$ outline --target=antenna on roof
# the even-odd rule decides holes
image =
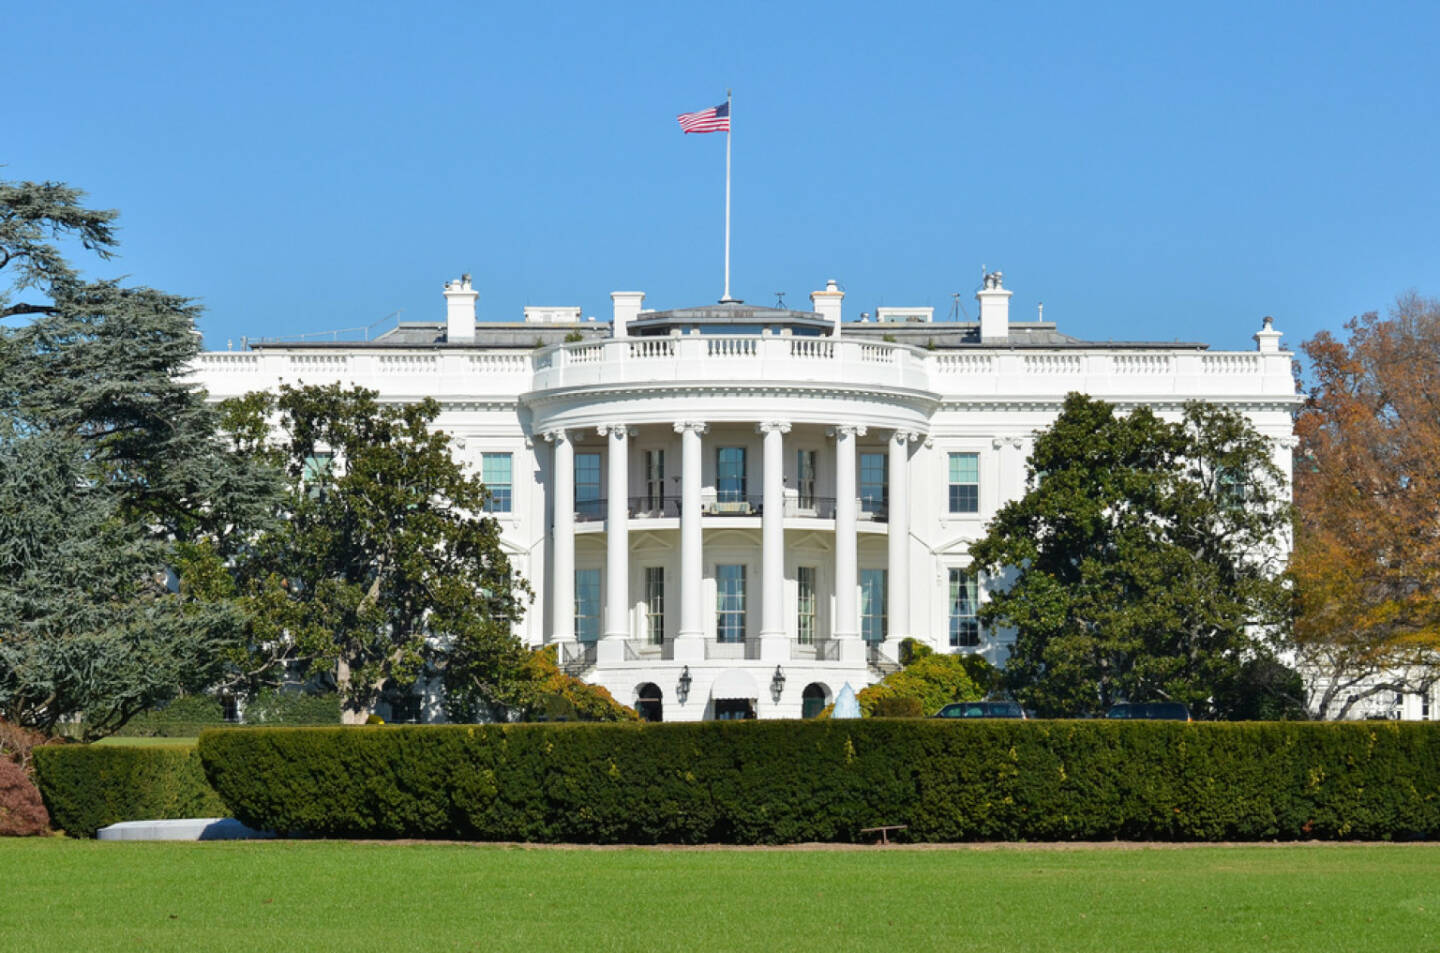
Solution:
[[[964,308],[962,301],[962,292],[955,292],[951,294],[953,300],[952,307],[948,319],[952,321],[958,321],[961,314],[965,315],[966,321],[970,320],[968,313]]]
[[[775,292],[777,300],[776,301],[776,308],[783,311],[786,307],[784,301],[784,290]]]

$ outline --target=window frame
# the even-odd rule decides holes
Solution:
[[[651,645],[663,645],[665,628],[665,572],[663,566],[646,566],[643,570],[643,580],[645,596],[646,642]]]
[[[481,451],[481,479],[490,495],[485,504],[484,511],[488,513],[513,513],[514,454],[507,451]],[[487,463],[504,457],[507,479],[503,482],[491,481],[487,472]]]
[[[983,629],[978,618],[979,598],[979,575],[968,568],[951,566],[947,575],[947,597],[946,606],[948,643],[951,648],[977,648],[982,644]],[[961,594],[969,597],[970,611],[964,615],[957,611],[961,606]]]
[[[888,635],[888,568],[861,568],[858,574],[860,589],[860,624],[862,640],[869,645],[876,645],[882,643]],[[878,613],[873,611],[877,602],[879,607]]]
[[[981,480],[979,451],[947,451],[946,459],[947,513],[951,515],[977,515],[980,511],[980,488]],[[957,461],[966,458],[974,462],[973,480],[957,479]]]
[[[747,566],[743,563],[717,563],[715,569],[715,583],[716,643],[741,644],[747,640]],[[727,574],[727,569],[736,572]]]
[[[574,572],[574,631],[577,642],[588,644],[598,642],[601,632],[601,620],[602,614],[601,599],[602,587],[601,570],[597,568],[576,568]],[[585,638],[585,633],[593,633],[592,637]],[[593,588],[587,581],[593,578]]]
[[[716,446],[715,483],[716,503],[744,503],[748,497],[748,463],[747,446]],[[738,454],[738,461],[732,460],[727,464],[725,454],[732,451]],[[739,484],[726,489],[726,481]],[[738,463],[738,476],[734,471]]]

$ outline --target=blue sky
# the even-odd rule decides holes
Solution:
[[[1219,348],[1248,347],[1262,315],[1273,314],[1289,346],[1366,310],[1383,310],[1405,289],[1440,296],[1440,135],[1436,131],[1440,5],[1415,3],[775,4],[143,3],[20,4],[4,13],[5,31],[29,63],[6,78],[0,178],[66,180],[122,214],[122,257],[88,269],[202,299],[207,344],[364,325],[399,309],[404,320],[443,319],[442,282],[466,270],[474,274],[483,318],[518,321],[523,305],[573,305],[607,319],[612,289],[645,290],[649,308],[710,302],[721,295],[724,135],[682,136],[674,114],[716,104],[734,87],[733,294],[749,301],[803,306],[828,277],[843,282],[847,316],[886,305],[933,305],[943,318],[958,290],[972,316],[982,263],[1005,271],[1015,316],[1033,316],[1038,301],[1062,330],[1089,339],[1204,340]]]

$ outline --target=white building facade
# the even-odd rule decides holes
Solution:
[[[1251,352],[1214,352],[1200,344],[1077,341],[1047,322],[1010,320],[1009,291],[995,272],[978,292],[979,322],[935,321],[929,308],[886,308],[847,322],[835,281],[812,294],[810,312],[733,303],[664,311],[642,311],[643,293],[614,291],[611,323],[582,321],[579,308],[526,308],[523,322],[476,321],[476,293],[468,276],[446,284],[447,321],[405,324],[372,342],[284,342],[200,355],[197,378],[215,400],[299,383],[360,385],[398,403],[433,396],[458,454],[490,486],[506,552],[537,594],[518,631],[527,644],[555,644],[564,666],[650,717],[666,720],[810,716],[832,701],[845,683],[857,690],[897,668],[900,642],[913,637],[941,652],[976,653],[1003,665],[1011,636],[982,629],[975,616],[987,584],[971,566],[969,548],[1001,505],[1023,494],[1032,437],[1053,421],[1066,394],[1077,390],[1127,408],[1145,405],[1172,419],[1188,400],[1214,401],[1240,411],[1273,443],[1275,463],[1290,477],[1294,394],[1290,357],[1267,319]],[[440,708],[432,696],[423,708],[434,719]]]

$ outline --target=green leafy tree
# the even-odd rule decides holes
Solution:
[[[255,688],[292,661],[306,662],[314,673],[332,674],[343,699],[343,721],[359,724],[385,691],[406,688],[427,672],[442,673],[447,685],[464,686],[473,700],[499,705],[523,683],[526,652],[511,630],[521,617],[530,592],[501,548],[499,524],[483,512],[488,495],[478,477],[468,474],[453,456],[449,436],[433,426],[440,407],[431,399],[409,404],[381,403],[373,391],[327,386],[283,387],[278,395],[253,395],[225,407],[226,425],[237,445],[259,458],[282,461],[290,483],[281,520],[241,563],[237,582],[249,614],[246,656],[235,662]]]
[[[217,433],[215,413],[183,376],[200,348],[194,324],[197,308],[184,298],[112,281],[84,281],[54,244],[67,238],[107,259],[114,253],[113,212],[85,209],[82,193],[60,184],[0,183],[0,279],[10,282],[0,293],[0,318],[24,318],[19,327],[0,326],[0,718],[50,732],[62,721],[82,716],[85,736],[100,737],[182,689],[198,689],[219,675],[226,647],[240,635],[241,615],[233,602],[196,593],[188,568],[218,565],[263,515],[276,484],[266,471],[232,455]]]
[[[1025,496],[1004,506],[971,552],[977,566],[999,583],[980,613],[986,626],[1014,627],[1018,638],[1006,667],[1006,681],[1023,703],[1045,717],[1101,713],[1117,700],[1170,699],[1185,702],[1199,714],[1223,718],[1239,712],[1254,688],[1247,663],[1270,654],[1265,637],[1283,628],[1288,601],[1281,574],[1290,515],[1283,478],[1272,462],[1270,444],[1235,412],[1195,402],[1186,406],[1179,422],[1166,422],[1144,407],[1123,415],[1105,402],[1072,393],[1054,424],[1036,437]]]

